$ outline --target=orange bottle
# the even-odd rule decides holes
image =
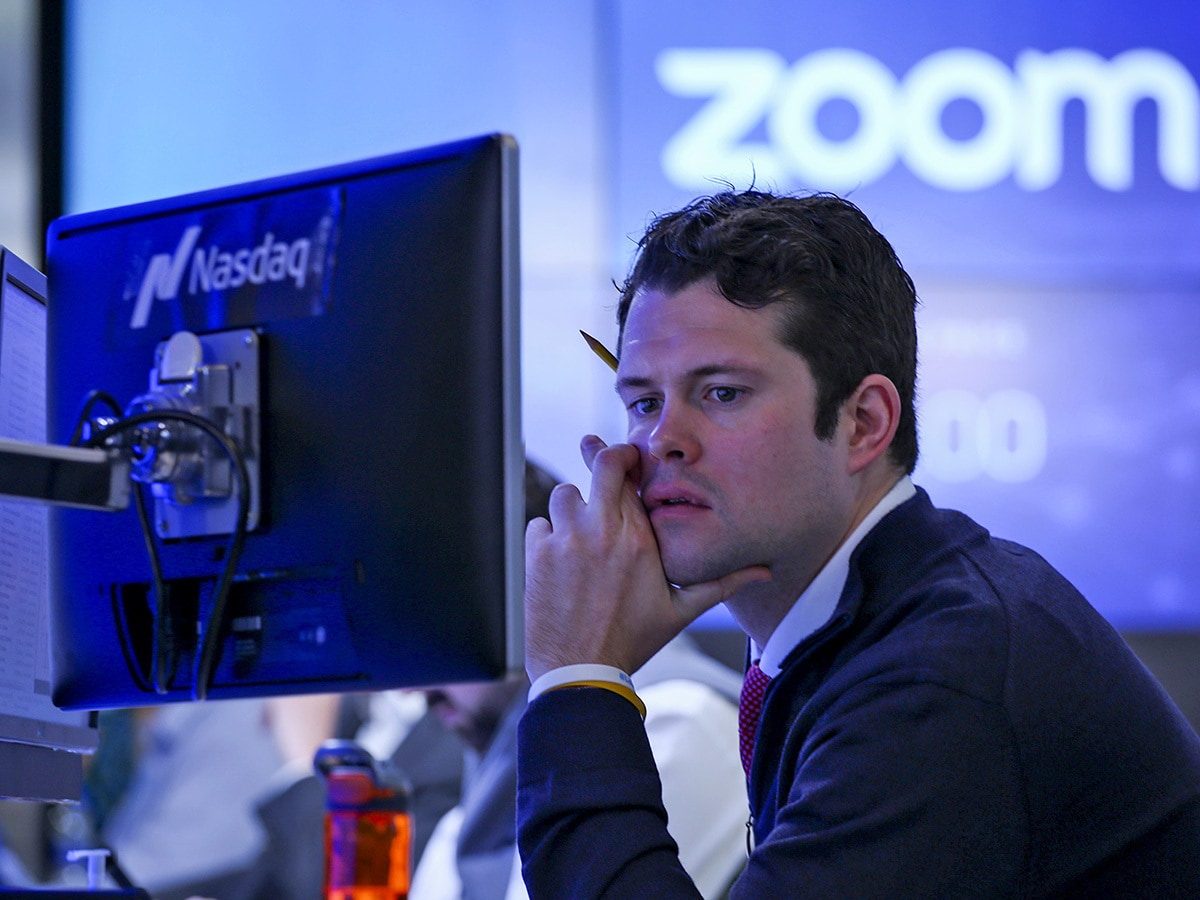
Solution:
[[[412,827],[408,807],[408,787],[397,772],[384,770],[366,750],[352,741],[326,741],[317,751],[313,764],[326,781],[325,850],[325,900],[406,900],[411,876]]]

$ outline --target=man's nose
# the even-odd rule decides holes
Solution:
[[[649,436],[647,447],[651,455],[660,460],[691,462],[698,458],[700,450],[695,418],[696,412],[680,402],[665,402]]]

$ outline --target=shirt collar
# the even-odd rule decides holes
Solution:
[[[764,647],[752,646],[752,656],[760,656],[759,664],[765,674],[772,678],[779,674],[783,660],[805,638],[826,622],[832,615],[848,578],[850,556],[869,531],[889,512],[913,496],[917,492],[910,477],[905,474],[871,510],[836,551],[797,600],[772,633]]]

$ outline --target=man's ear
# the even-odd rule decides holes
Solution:
[[[849,474],[856,474],[886,453],[894,438],[901,417],[901,403],[897,389],[891,380],[879,373],[866,376],[847,401],[844,408],[852,423],[847,459]]]

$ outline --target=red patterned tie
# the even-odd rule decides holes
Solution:
[[[739,724],[740,754],[743,767],[748,778],[754,747],[756,733],[761,715],[765,691],[770,679],[761,669],[756,661],[750,665],[745,674],[739,702]]]

